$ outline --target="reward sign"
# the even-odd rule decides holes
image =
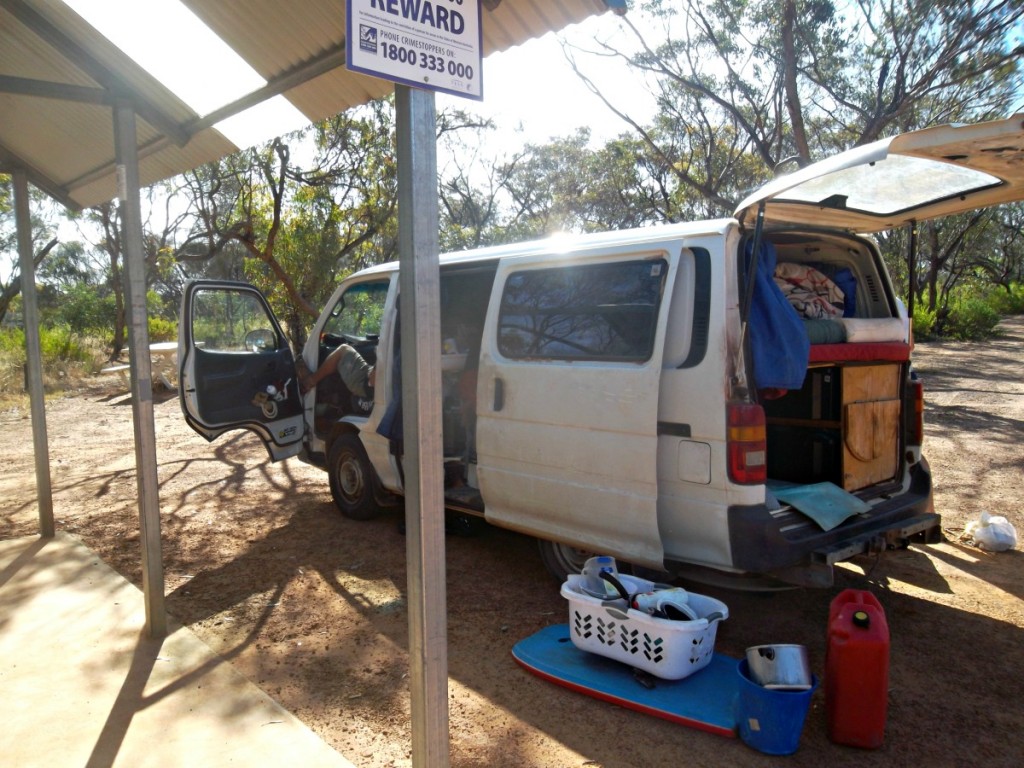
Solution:
[[[482,100],[480,0],[347,0],[347,68],[411,86]]]

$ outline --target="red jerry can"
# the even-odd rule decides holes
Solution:
[[[887,715],[890,636],[884,611],[878,600],[868,591],[848,589],[840,593],[830,604],[829,633],[826,657],[825,692],[828,735],[833,742],[863,748],[877,748],[882,745]]]

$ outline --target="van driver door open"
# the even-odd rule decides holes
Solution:
[[[663,568],[663,553],[657,519],[657,436],[659,385],[669,304],[679,256],[655,249],[637,253],[635,249],[601,253],[548,255],[504,260],[498,269],[485,327],[477,388],[477,475],[488,521],[541,538],[616,556],[633,563]]]

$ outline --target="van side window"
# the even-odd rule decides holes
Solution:
[[[214,290],[202,290],[196,292],[192,305],[192,337],[197,345],[210,352],[256,352],[278,349],[279,343],[272,321],[257,296],[252,291]]]
[[[651,358],[664,283],[668,268],[665,259],[648,259],[620,262],[556,267],[519,272],[510,275],[503,288],[498,327],[498,350],[507,358],[529,360],[600,360],[642,362]]]

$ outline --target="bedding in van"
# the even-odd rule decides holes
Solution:
[[[905,322],[899,318],[877,319],[847,319],[841,318],[833,320],[803,320],[810,344],[809,363],[859,361],[907,361],[910,356],[910,346],[906,341],[907,332]]]
[[[853,316],[856,310],[856,280],[847,268],[836,270],[832,280],[823,271],[812,265],[784,262],[778,264],[773,272],[773,280],[793,310],[801,319],[810,345],[809,362],[878,361],[901,361],[909,359],[908,332],[906,322],[900,318],[858,318]]]
[[[773,273],[773,280],[794,310],[803,318],[816,319],[825,319],[842,317],[845,311],[845,294],[836,283],[816,268],[809,265],[785,262],[777,265]]]
[[[813,266],[786,262],[776,265],[776,252],[772,243],[764,243],[759,256],[748,332],[751,338],[754,378],[757,388],[762,391],[798,389],[802,386],[808,365],[812,363],[855,361],[907,361],[910,355],[905,322],[899,318],[868,319],[851,317],[856,307],[856,281],[848,269],[836,270],[835,281]]]
[[[859,319],[839,318],[834,320],[804,320],[804,328],[807,333],[810,344],[870,343],[883,342],[900,342],[907,340],[907,327],[905,321],[899,318],[869,319]]]

